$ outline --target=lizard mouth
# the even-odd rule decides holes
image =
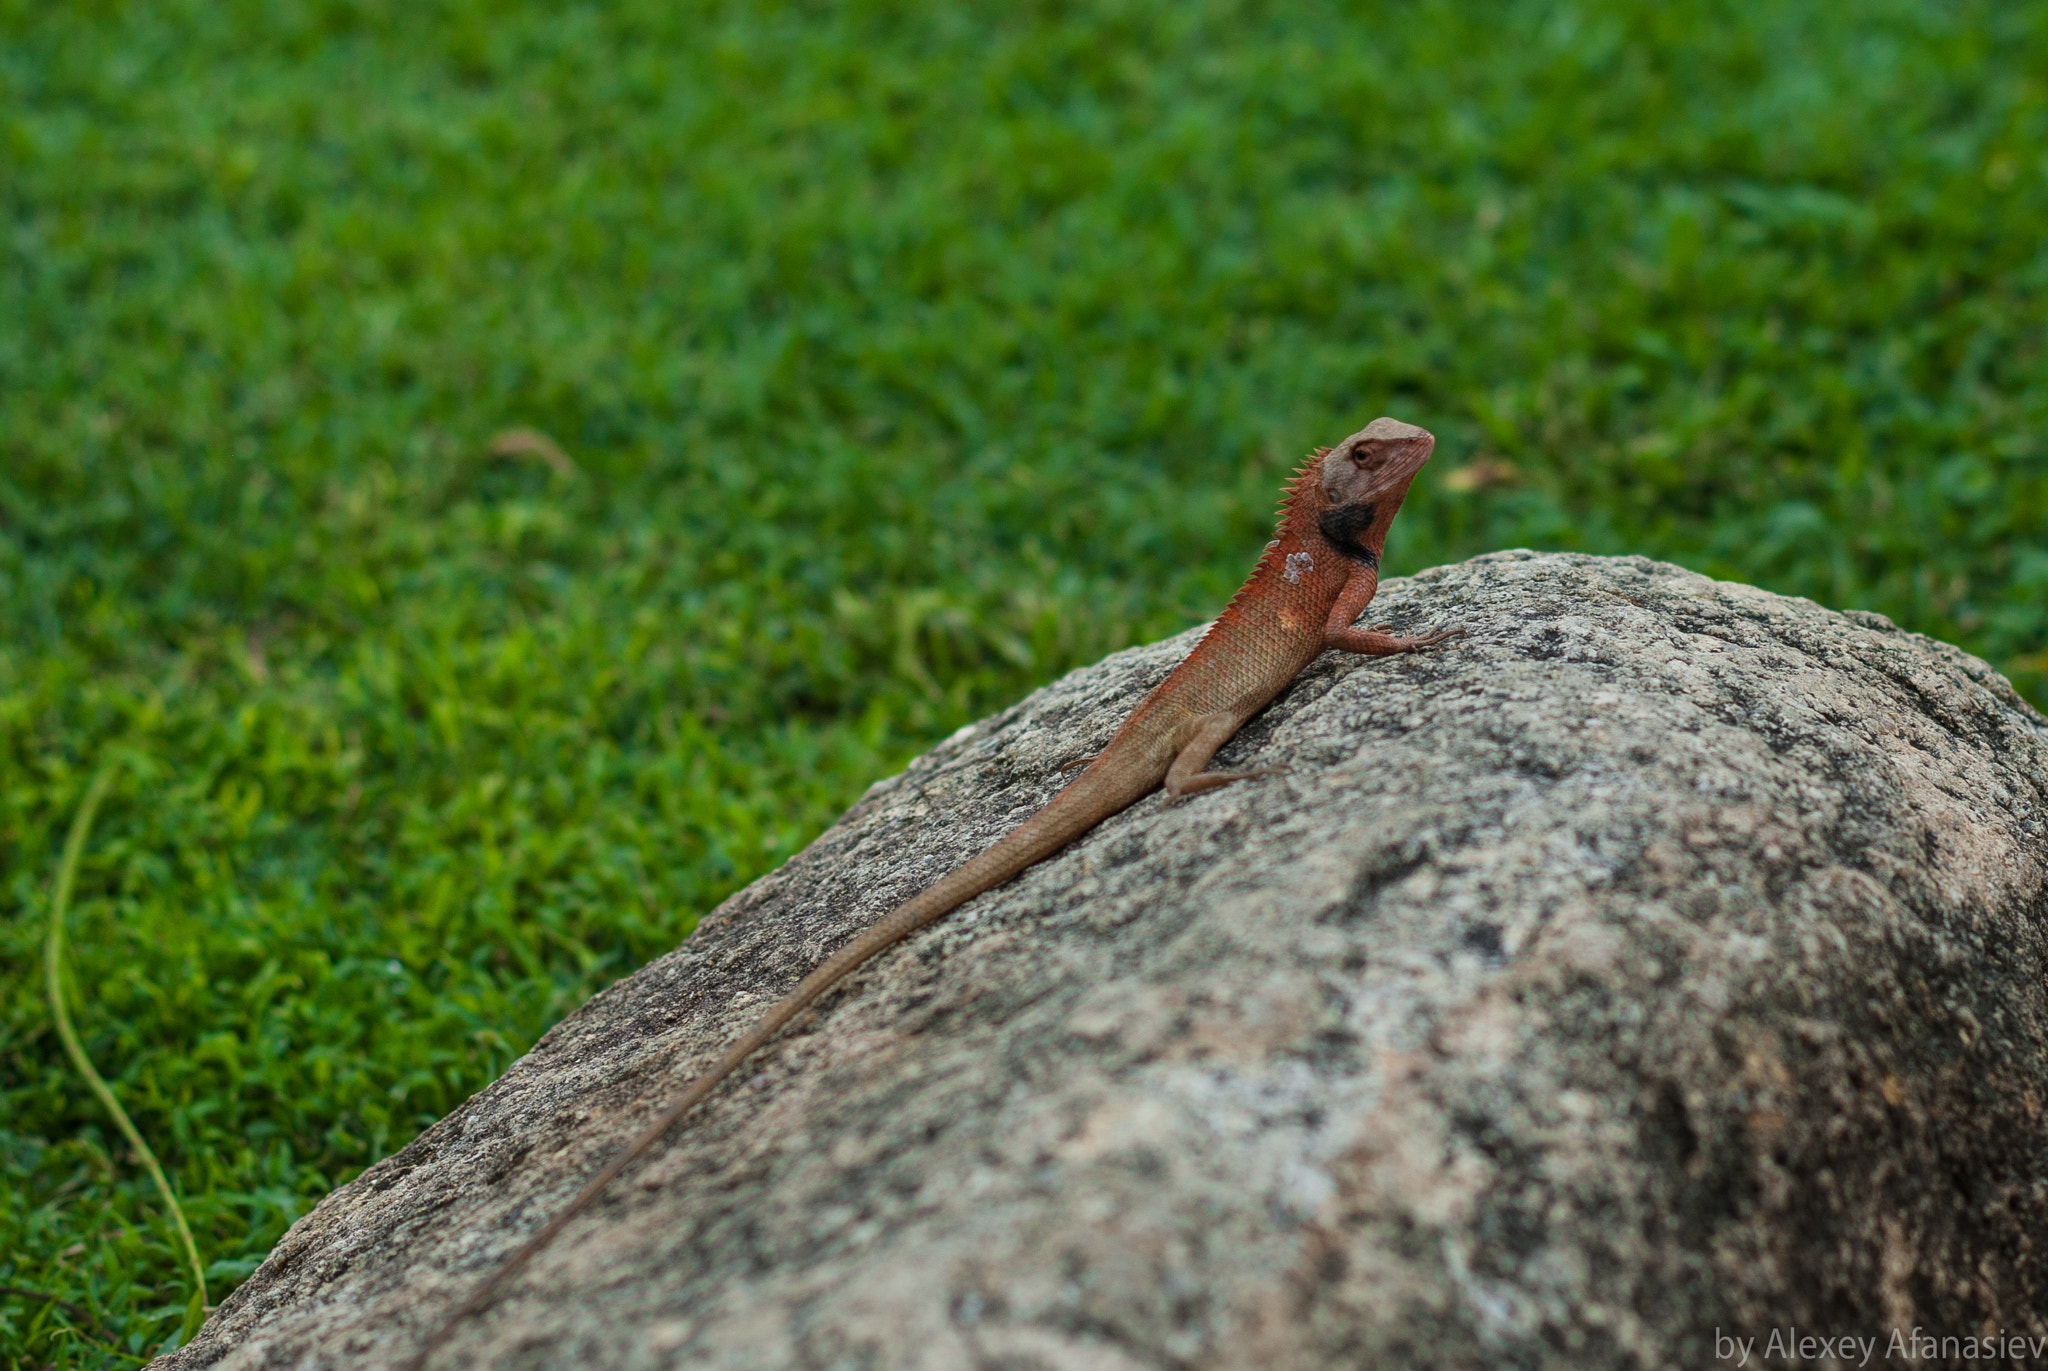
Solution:
[[[1404,453],[1402,459],[1378,473],[1370,486],[1359,492],[1351,503],[1369,505],[1385,494],[1413,478],[1431,455],[1430,447],[1424,446],[1411,457]]]

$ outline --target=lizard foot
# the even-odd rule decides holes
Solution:
[[[1399,640],[1405,650],[1434,646],[1456,636],[1463,636],[1467,633],[1461,626],[1444,629],[1437,629],[1416,637]]]
[[[1325,634],[1325,642],[1330,647],[1363,655],[1378,656],[1399,654],[1433,646],[1465,632],[1460,628],[1441,629],[1413,637],[1394,636],[1386,631],[1391,625],[1380,625],[1370,629],[1332,629]]]
[[[1100,754],[1094,754],[1086,756],[1073,758],[1061,763],[1056,769],[1061,774],[1086,766],[1097,760]]]
[[[1171,781],[1165,787],[1170,802],[1176,802],[1198,793],[1240,781],[1268,775],[1289,774],[1294,770],[1290,765],[1279,764],[1247,770],[1232,772],[1208,772],[1198,773],[1177,788]]]

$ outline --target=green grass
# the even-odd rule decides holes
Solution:
[[[218,1299],[313,1202],[478,1088],[593,989],[675,944],[721,896],[785,859],[872,781],[951,728],[1108,649],[1182,627],[1220,605],[1263,541],[1278,481],[1302,451],[1385,411],[1434,428],[1440,454],[1394,534],[1396,572],[1511,544],[1647,554],[1893,618],[1979,651],[2048,702],[2048,10],[2013,3],[1035,4],[620,4],[607,8],[414,1],[0,4],[0,1088],[0,1285],[46,1291],[92,1314],[0,1296],[0,1367],[130,1365],[177,1334],[189,1293],[161,1206],[64,1057],[41,994],[39,949],[58,846],[95,768],[126,757],[85,859],[70,924],[80,1033],[181,1190]],[[487,451],[512,426],[552,434],[579,470]]]

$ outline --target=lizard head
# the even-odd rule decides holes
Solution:
[[[1381,416],[1333,448],[1323,460],[1321,486],[1329,506],[1352,506],[1373,502],[1386,493],[1403,488],[1432,454],[1435,438],[1425,429]]]

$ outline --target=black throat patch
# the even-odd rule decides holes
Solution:
[[[1374,503],[1359,503],[1332,507],[1322,512],[1318,520],[1319,529],[1325,539],[1343,556],[1377,570],[1380,560],[1378,554],[1363,546],[1361,539],[1375,521],[1376,507]]]

